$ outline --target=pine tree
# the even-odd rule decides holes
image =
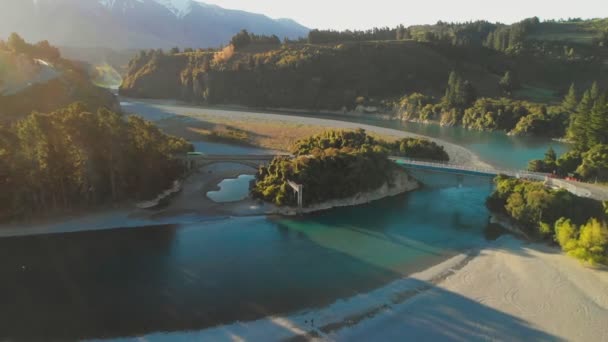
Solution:
[[[590,92],[591,99],[593,102],[597,101],[600,97],[600,91],[597,82],[594,82],[591,87]]]
[[[608,108],[606,104],[606,96],[600,96],[595,102],[591,110],[589,115],[588,130],[588,142],[590,146],[598,144],[603,144],[608,143],[607,137],[608,131]]]
[[[458,74],[454,71],[452,71],[449,76],[447,89],[444,97],[442,101],[444,105],[445,109],[449,109],[454,108],[457,104],[457,90],[459,79]]]
[[[545,154],[544,162],[548,164],[555,164],[557,159],[557,157],[556,153],[552,147],[549,147],[549,148]]]
[[[562,105],[563,108],[570,113],[574,113],[575,112],[578,105],[578,100],[575,86],[576,85],[572,84],[571,85],[568,92],[564,98]]]
[[[577,149],[582,151],[587,149],[588,145],[588,125],[590,117],[590,112],[593,106],[593,101],[592,101],[590,92],[588,89],[583,95],[577,108],[577,112],[570,127],[568,134],[568,138],[574,143]]]
[[[507,71],[499,82],[499,86],[502,91],[503,91],[505,95],[510,96],[511,96],[513,91],[518,88],[518,82],[513,74],[509,71]]]
[[[462,91],[462,95],[463,103],[464,107],[468,107],[472,105],[475,101],[477,98],[477,94],[476,90],[472,84],[472,83],[467,80],[463,82]]]

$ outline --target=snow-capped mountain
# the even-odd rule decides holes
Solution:
[[[185,16],[191,12],[193,6],[204,6],[204,4],[198,2],[193,0],[152,0],[161,5],[167,9],[171,12],[176,16],[181,18]],[[99,0],[99,3],[105,7],[110,10],[117,8],[122,8],[124,12],[127,8],[134,8],[134,7],[132,2],[117,0]],[[144,0],[134,0],[140,3],[144,3]]]
[[[264,15],[235,10],[230,10],[193,0],[0,0],[0,38],[5,38],[12,32],[17,32],[29,41],[48,40],[53,44],[63,46],[123,48],[165,48],[174,46],[189,47],[209,47],[227,43],[234,34],[243,29],[259,34],[275,34],[280,37],[296,38],[308,34],[308,29],[292,20],[286,19],[272,19]]]

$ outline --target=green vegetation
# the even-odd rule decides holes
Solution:
[[[520,101],[515,101],[505,98],[495,99],[483,98],[476,101],[471,107],[466,109],[462,121],[463,127],[479,130],[500,130],[509,131],[513,129],[522,118],[530,114],[535,109],[533,104]]]
[[[242,30],[232,38],[230,44],[237,50],[245,48],[249,46],[255,45],[260,46],[280,46],[281,42],[279,38],[275,35],[270,36],[258,35],[250,33],[246,30]]]
[[[595,82],[591,88],[585,91],[579,101],[575,86],[571,86],[560,107],[562,113],[560,121],[568,124],[566,135],[573,145],[572,150],[559,158],[552,161],[531,160],[529,168],[534,171],[549,172],[555,171],[559,175],[574,175],[583,180],[608,182],[608,92],[603,92]]]
[[[184,140],[165,135],[149,122],[135,116],[127,118],[103,108],[93,114],[84,104],[76,103],[48,114],[34,113],[7,126],[0,126],[0,219],[12,218],[58,210],[77,209],[128,199],[148,199],[168,187],[183,171],[180,163],[173,158],[174,154],[192,151],[192,146]]]
[[[603,203],[594,200],[578,197],[564,190],[554,190],[546,188],[542,183],[521,180],[500,176],[495,179],[496,191],[487,199],[487,205],[492,211],[504,214],[512,219],[528,233],[539,238],[557,241],[564,251],[571,255],[591,264],[608,262],[608,231],[605,224],[599,224],[607,219]]]
[[[174,49],[168,53],[158,50],[142,51],[132,60],[120,90],[122,94],[135,97],[172,98],[211,104],[227,103],[261,107],[351,110],[360,104],[398,103],[397,98],[416,93],[438,99],[447,94],[442,112],[425,110],[425,114],[432,114],[447,123],[458,124],[463,112],[476,97],[495,98],[506,95],[522,100],[552,101],[572,83],[589,84],[595,79],[608,79],[608,71],[603,64],[608,52],[604,46],[590,45],[585,47],[529,39],[530,35],[541,32],[552,25],[533,18],[510,26],[480,22],[453,24],[439,22],[435,25],[375,29],[367,31],[312,31],[306,39],[299,41],[285,40],[281,45],[276,37],[259,36],[245,31],[238,33],[226,48],[215,50]],[[380,105],[381,109],[389,111],[394,108]],[[601,31],[594,29],[597,36],[601,38]],[[453,70],[455,77],[448,77]],[[451,84],[448,79],[460,84]]]
[[[295,205],[294,193],[287,183],[289,181],[305,185],[304,206],[335,199],[347,198],[362,192],[376,190],[384,184],[391,184],[394,173],[398,167],[387,158],[389,154],[446,161],[448,157],[443,148],[431,142],[420,139],[405,139],[392,143],[377,140],[360,130],[356,131],[329,131],[296,142],[291,150],[295,158],[280,157],[273,160],[268,167],[262,167],[256,176],[257,182],[252,191],[253,196],[278,205]]]
[[[562,218],[555,223],[555,239],[567,254],[584,261],[592,265],[601,263],[608,264],[608,229],[605,223],[601,223],[596,219],[591,219],[585,224],[579,227],[573,224],[569,219]]]
[[[433,121],[446,125],[458,125],[481,130],[503,130],[515,135],[540,135],[556,138],[564,137],[574,111],[559,104],[559,99],[573,82],[587,87],[595,80],[600,80],[599,86],[608,86],[608,70],[605,63],[608,58],[608,20],[571,20],[555,22],[531,18],[512,25],[495,24],[483,21],[388,28],[376,28],[365,31],[334,31],[312,30],[305,39],[280,43],[277,37],[260,36],[244,31],[234,36],[229,45],[223,49],[171,51],[154,50],[141,52],[132,60],[120,90],[121,94],[134,97],[169,98],[209,104],[238,104],[256,107],[341,110],[355,110],[359,105],[376,107],[381,112],[395,114],[406,120]]]
[[[469,129],[493,131],[500,130],[516,135],[533,135],[555,137],[562,137],[565,133],[569,114],[560,106],[550,106],[524,101],[513,100],[505,97],[496,99],[488,98],[481,98],[476,100],[476,90],[468,81],[464,80],[453,71],[450,75],[445,96],[438,102],[432,97],[417,93],[404,96],[394,104],[397,112],[403,119],[420,121],[439,120],[444,125],[461,125]],[[507,73],[507,84],[513,82],[511,76]],[[509,87],[509,93],[514,88]]]

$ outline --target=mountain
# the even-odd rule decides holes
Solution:
[[[30,44],[22,40],[20,44],[0,44],[0,124],[18,119],[34,111],[43,112],[51,112],[75,102],[86,102],[91,108],[106,107],[119,112],[120,107],[116,97],[109,91],[94,85],[93,77],[99,78],[99,82],[109,79],[109,73],[104,73],[100,70],[94,74],[88,64],[67,59],[60,55],[57,48],[46,44]]]
[[[12,32],[17,32],[27,40],[36,41],[45,39],[58,46],[101,47],[118,49],[133,48],[203,47],[217,46],[227,43],[234,34],[243,29],[260,34],[294,38],[307,35],[309,29],[289,19],[272,19],[264,15],[229,9],[192,0],[0,0],[0,37],[6,37]]]

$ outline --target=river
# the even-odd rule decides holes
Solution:
[[[256,217],[204,219],[166,225],[88,232],[6,238],[0,239],[0,294],[2,305],[0,312],[0,340],[21,339],[35,340],[126,337],[158,332],[170,332],[201,329],[237,321],[245,321],[325,306],[343,298],[366,292],[485,243],[489,213],[483,204],[493,188],[488,178],[446,175],[416,170],[414,176],[422,180],[426,186],[418,191],[354,208],[343,208],[298,218]],[[502,163],[510,167],[519,167],[532,155],[536,156],[548,146],[548,142],[532,145],[528,142],[492,134],[473,133],[482,143],[469,138],[458,129],[409,125],[405,128],[455,142],[462,135],[461,143],[476,150],[482,157]],[[505,155],[509,144],[516,144],[518,152]],[[208,146],[222,153],[223,145]],[[204,150],[206,144],[196,146]]]

